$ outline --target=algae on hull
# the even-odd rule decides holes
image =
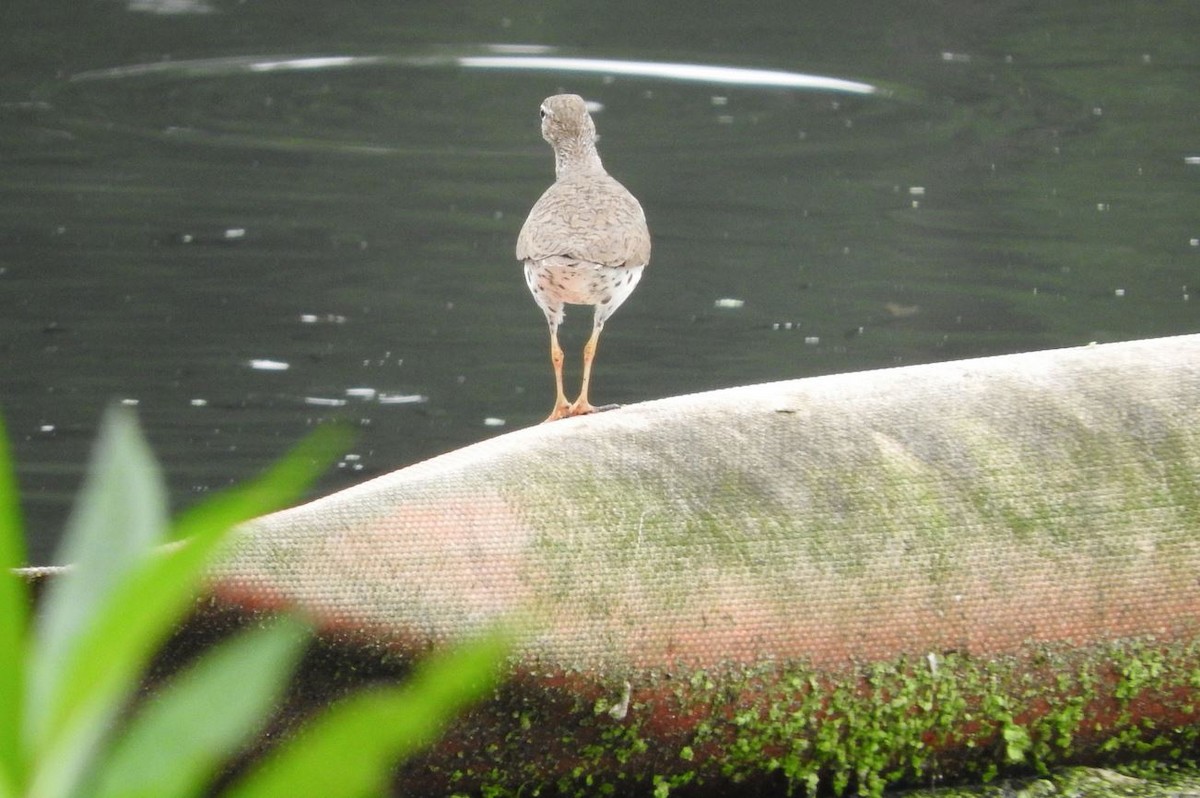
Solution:
[[[1089,649],[1043,648],[1030,658],[977,658],[953,653],[852,667],[840,672],[774,664],[648,674],[633,684],[633,699],[619,722],[609,713],[615,693],[600,696],[567,679],[547,693],[528,683],[504,689],[494,705],[468,721],[472,729],[490,729],[486,757],[457,758],[449,775],[458,790],[499,796],[548,790],[555,795],[649,794],[734,784],[764,786],[782,781],[786,791],[878,794],[897,785],[994,779],[1031,772],[1045,774],[1061,764],[1158,755],[1177,759],[1187,752],[1200,753],[1200,719],[1194,699],[1200,666],[1200,645],[1163,646],[1148,640],[1111,643]],[[421,769],[442,767],[435,759],[419,765]]]

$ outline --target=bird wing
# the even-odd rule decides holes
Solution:
[[[532,208],[517,240],[516,256],[519,261],[536,260],[559,256],[610,266],[644,266],[650,258],[650,239],[643,210],[631,193],[616,180],[605,174],[559,180],[548,188]]]

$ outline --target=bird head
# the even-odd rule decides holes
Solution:
[[[556,150],[561,147],[581,143],[593,144],[596,139],[595,126],[582,97],[572,94],[562,94],[549,97],[542,104],[540,110],[542,135]]]

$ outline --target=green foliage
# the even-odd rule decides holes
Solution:
[[[24,782],[24,764],[17,721],[23,714],[25,636],[27,631],[29,598],[24,582],[13,573],[13,569],[24,563],[24,551],[16,484],[9,454],[4,426],[0,420],[0,797],[17,795],[17,786]]]
[[[284,622],[262,630],[247,631],[194,664],[139,713],[98,768],[94,798],[178,798],[193,795],[260,725],[270,710],[304,642],[303,629],[294,623]]]
[[[344,430],[322,427],[258,481],[220,495],[183,515],[173,527],[168,523],[162,477],[130,410],[114,406],[106,415],[85,483],[67,529],[59,558],[72,566],[49,585],[30,636],[30,598],[24,581],[12,571],[24,558],[13,469],[0,426],[0,798],[181,798],[205,794],[226,760],[248,744],[278,701],[309,634],[296,621],[285,620],[235,636],[171,679],[131,715],[127,708],[150,657],[189,611],[203,577],[234,525],[294,501],[348,442]],[[505,644],[497,635],[446,654],[422,668],[409,686],[377,689],[351,697],[302,728],[231,789],[243,798],[277,795],[356,796],[382,789],[395,760],[430,742],[454,712],[492,687]]]

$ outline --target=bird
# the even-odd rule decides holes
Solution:
[[[527,285],[549,326],[550,351],[556,386],[555,405],[546,421],[592,413],[598,409],[588,401],[591,370],[604,322],[630,297],[650,259],[651,241],[643,208],[629,190],[606,172],[596,147],[596,128],[584,98],[574,94],[560,94],[546,98],[540,106],[541,134],[554,150],[555,181],[534,204],[517,238],[516,259],[523,264]],[[594,306],[592,333],[584,347],[581,389],[576,401],[569,402],[563,389],[563,352],[557,337],[566,304]]]

